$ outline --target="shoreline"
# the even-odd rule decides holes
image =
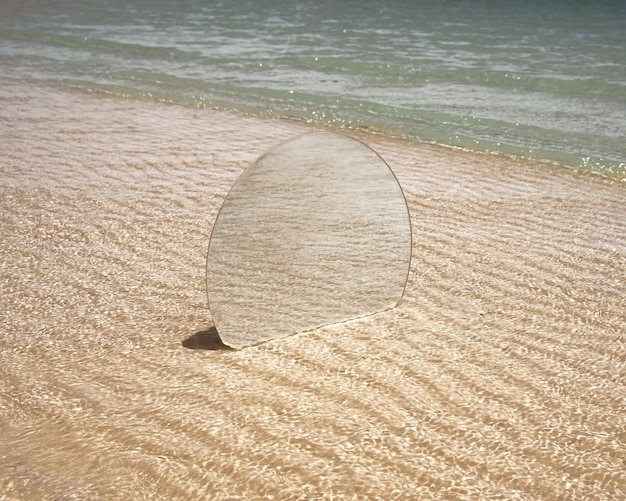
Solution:
[[[119,94],[109,91],[104,88],[96,89],[88,88],[75,83],[69,83],[53,80],[34,80],[26,77],[2,77],[2,82],[17,85],[23,82],[27,85],[57,90],[62,93],[74,93],[103,98],[109,98],[115,100],[128,100],[148,104],[172,106],[179,107],[193,111],[212,113],[221,113],[249,119],[272,122],[279,121],[292,124],[297,127],[304,127],[310,130],[327,130],[366,138],[375,137],[382,137],[390,141],[404,142],[415,147],[438,148],[464,154],[470,154],[494,156],[509,161],[531,164],[545,165],[551,168],[570,170],[586,175],[590,174],[614,180],[626,182],[626,171],[621,170],[611,171],[602,171],[547,158],[527,156],[501,151],[474,149],[431,141],[414,137],[409,137],[389,131],[370,129],[366,126],[359,126],[349,127],[324,123],[316,123],[302,118],[281,115],[275,116],[241,110],[216,107],[198,107],[180,102],[171,101],[165,98],[159,99]]]
[[[621,304],[626,292],[626,182],[530,160],[457,150],[354,130],[348,133],[376,150],[395,172],[410,207],[414,253],[405,295],[398,308],[343,324],[333,325],[237,351],[227,350],[216,341],[205,294],[205,259],[211,228],[224,196],[241,171],[278,142],[315,128],[285,120],[265,120],[226,112],[114,98],[1,79],[0,92],[3,157],[0,167],[1,284],[0,311],[0,492],[13,499],[156,497],[229,499],[372,498],[396,499],[600,497],[618,499],[626,496],[624,402],[626,398],[626,315]]]

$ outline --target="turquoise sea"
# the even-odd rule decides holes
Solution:
[[[457,147],[539,158],[620,176],[626,172],[626,3],[622,0],[552,0],[424,0],[358,1],[324,0],[292,1],[96,0],[0,1],[0,70],[5,77],[33,79],[134,98],[167,101],[189,106],[228,109],[265,116],[288,117],[342,127],[359,127]]]

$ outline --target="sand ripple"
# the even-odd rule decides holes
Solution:
[[[413,264],[405,299],[396,310],[235,352],[219,344],[206,304],[204,266],[210,228],[228,188],[249,162],[275,143],[307,129],[304,125],[79,94],[6,80],[0,86],[0,253],[0,499],[622,499],[626,497],[626,207],[626,182],[498,157],[457,152],[372,135],[356,134],[380,152],[394,169],[408,197],[414,234]]]

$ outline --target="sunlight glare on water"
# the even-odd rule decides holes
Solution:
[[[233,109],[268,116],[286,116],[343,127],[360,127],[465,148],[502,152],[550,160],[607,173],[623,173],[626,168],[624,133],[626,126],[626,6],[622,1],[489,2],[484,0],[425,2],[348,2],[340,8],[333,2],[211,2],[207,4],[165,1],[156,2],[98,3],[94,2],[4,3],[0,7],[0,64],[8,75],[16,72],[86,88],[146,99],[171,101],[193,106]]]

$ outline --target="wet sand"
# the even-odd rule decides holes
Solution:
[[[626,499],[626,182],[545,164],[457,151],[361,132],[350,133],[376,149],[394,170],[408,198],[413,234],[412,265],[405,297],[397,309],[234,352],[221,344],[212,324],[205,293],[205,258],[212,223],[231,184],[249,163],[277,142],[312,129],[304,124],[72,92],[7,79],[0,81],[0,499],[384,499]]]

